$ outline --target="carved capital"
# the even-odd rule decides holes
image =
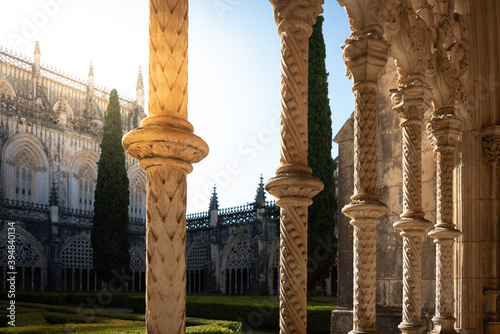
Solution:
[[[294,25],[304,28],[310,36],[312,33],[312,27],[315,23],[318,15],[323,12],[322,4],[324,3],[324,0],[315,0],[311,1],[303,0],[270,0],[273,8],[275,20],[278,27],[278,31],[280,35],[284,32],[287,26]]]
[[[427,124],[427,128],[431,145],[435,151],[443,149],[449,149],[453,150],[460,134],[461,125],[461,121],[455,114],[454,108],[444,108],[434,112],[431,119]]]
[[[287,205],[304,205],[308,206],[312,204],[312,198],[318,194],[324,187],[323,183],[317,178],[310,175],[279,174],[275,177],[270,179],[265,185],[265,189],[270,193],[277,198],[276,204],[280,206]]]
[[[189,174],[192,170],[191,164],[200,161],[207,156],[209,149],[207,144],[199,137],[193,133],[192,125],[188,122],[179,118],[167,116],[150,116],[143,120],[140,127],[126,134],[122,141],[123,146],[131,156],[140,160],[140,167],[144,170],[151,166],[166,165],[174,165],[186,170]]]
[[[500,126],[494,126],[496,127],[491,127],[483,130],[482,132],[483,138],[482,142],[484,150],[487,155],[490,162],[498,161],[500,156]]]
[[[348,16],[351,29],[351,34],[350,38],[357,39],[363,36],[370,35],[377,38],[383,35],[382,25],[386,22],[389,15],[387,10],[385,7],[385,2],[381,0],[338,0],[339,4],[344,7]]]
[[[420,76],[416,75],[403,79],[399,80],[399,88],[391,97],[393,105],[393,109],[398,115],[401,121],[403,127],[405,122],[415,120],[422,121],[425,111],[430,108],[430,104],[432,95],[432,91],[428,85],[421,80]]]
[[[353,84],[369,82],[370,83],[377,83],[378,79],[383,75],[385,66],[389,55],[389,46],[387,42],[381,39],[369,37],[355,40],[351,39],[347,40],[343,50],[343,56],[346,66],[346,74],[353,83]]]

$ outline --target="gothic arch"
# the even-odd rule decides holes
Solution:
[[[80,234],[68,240],[64,245],[61,251],[61,267],[63,282],[63,291],[86,291],[97,290],[97,277],[93,269],[93,252],[90,237],[85,234]]]
[[[16,97],[16,93],[15,90],[8,80],[4,79],[0,79],[0,95],[3,94],[8,95],[12,97]]]
[[[222,254],[221,269],[221,285],[224,293],[229,294],[247,294],[250,286],[250,273],[253,263],[253,250],[251,238],[245,233],[236,233],[228,242]]]
[[[43,248],[34,236],[22,228],[16,226],[15,230],[16,244],[16,267],[21,267],[16,278],[20,280],[23,290],[45,290],[47,278],[47,263]],[[8,271],[6,267],[8,258],[7,246],[8,228],[0,232],[0,265],[2,268],[2,276]],[[6,282],[6,277],[3,277],[3,282]],[[3,290],[5,291],[5,285]]]
[[[280,252],[279,243],[279,239],[274,241],[272,247],[270,248],[270,252],[268,258],[267,272],[268,276],[268,290],[270,295],[277,295],[279,288],[279,260]]]
[[[95,188],[95,184],[97,180],[97,166],[99,158],[97,154],[90,150],[85,150],[75,155],[68,166],[69,183],[68,196],[68,202],[71,208],[89,210],[93,207],[93,193]]]
[[[130,200],[129,209],[129,214],[131,218],[137,218],[141,219],[145,218],[146,212],[146,175],[138,166],[138,164],[134,164],[133,166],[128,169],[127,174],[129,181]]]
[[[132,275],[131,286],[128,287],[129,291],[145,291],[145,283],[146,261],[144,251],[137,247],[133,247],[129,250],[130,258],[130,270]]]
[[[47,154],[48,151],[45,145],[36,137],[29,133],[22,133],[12,136],[6,143],[2,154],[3,170],[4,198],[21,200],[44,204],[48,204],[49,192],[49,170],[51,163]],[[16,183],[25,182],[31,185],[30,191],[32,191],[31,195],[23,200],[20,196],[19,183],[16,188]],[[21,181],[21,172],[24,168],[29,174],[31,179],[28,181]]]
[[[204,291],[205,287],[205,279],[207,275],[206,269],[206,265],[209,260],[209,247],[201,238],[197,237],[188,245],[186,252],[186,265],[187,285],[186,283],[187,292],[192,293],[200,293]]]

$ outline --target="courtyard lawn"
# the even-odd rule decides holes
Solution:
[[[49,333],[55,332],[63,333],[74,332],[77,328],[79,333],[144,333],[144,322],[145,300],[144,293],[116,293],[108,296],[104,293],[73,293],[51,292],[39,292],[35,293],[16,293],[16,305],[22,312],[17,319],[17,324],[46,325],[49,321],[56,322],[65,322],[64,317],[61,313],[72,315],[73,322],[78,322],[78,317],[85,319],[92,317],[96,320],[91,324],[83,323],[73,325],[67,325],[53,324]],[[272,333],[278,331],[279,321],[279,298],[275,296],[230,296],[218,294],[187,294],[187,317],[210,319],[219,319],[226,322],[235,321],[242,324],[244,328]],[[308,303],[308,333],[329,333],[331,311],[336,307],[338,300],[334,297],[313,297],[312,301]],[[136,313],[117,313],[107,312],[105,308],[122,309],[122,311],[132,310]],[[51,312],[55,314],[47,318],[45,312]],[[187,325],[198,325],[188,321]],[[186,332],[191,334],[193,327]],[[219,333],[211,331],[203,333]],[[16,333],[14,330],[6,333]]]
[[[69,306],[58,306],[34,303],[16,302],[15,327],[8,325],[5,319],[9,320],[6,316],[5,311],[9,304],[6,300],[0,303],[0,314],[2,318],[0,325],[0,333],[46,334],[57,333],[79,333],[88,334],[92,333],[113,334],[132,334],[145,333],[145,328],[144,315],[140,314],[130,314],[102,311],[96,311],[92,309]],[[241,327],[240,323],[235,322],[188,318],[186,321],[186,334],[204,333],[219,334],[227,334],[238,333]]]

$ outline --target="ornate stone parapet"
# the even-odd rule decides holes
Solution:
[[[376,227],[379,222],[379,218],[388,211],[387,206],[380,201],[376,189],[376,95],[378,86],[377,81],[383,73],[387,61],[389,46],[385,41],[376,37],[364,36],[358,39],[347,40],[343,52],[348,77],[352,80],[355,99],[354,122],[354,193],[351,198],[351,203],[343,208],[342,212],[351,219],[351,223],[354,227],[353,237],[354,255],[353,329],[350,333],[376,333]]]
[[[317,15],[322,12],[322,0],[308,1],[308,2],[296,0],[289,1],[279,0],[270,0],[281,40],[281,140],[280,167],[276,170],[277,175],[266,183],[265,188],[273,195],[278,198],[276,202],[280,207],[280,333],[306,333],[307,321],[306,301],[307,297],[307,234],[308,206],[312,204],[311,198],[324,188],[322,182],[313,176],[307,160],[308,147],[308,60],[309,40]]]
[[[208,154],[208,146],[204,141],[193,133],[194,129],[187,119],[187,94],[188,0],[150,0],[150,21],[149,100],[149,116],[143,120],[140,127],[126,134],[123,139],[123,145],[130,155],[140,160],[140,167],[147,172],[146,261],[147,266],[146,281],[146,323],[147,333],[185,333],[186,271],[186,175],[192,171],[192,163],[199,162]]]
[[[454,313],[453,268],[453,248],[456,237],[460,236],[460,231],[456,229],[453,220],[453,156],[455,145],[460,133],[461,121],[456,117],[454,108],[441,108],[434,112],[432,118],[427,126],[430,137],[436,163],[437,174],[436,178],[437,208],[436,215],[437,219],[433,229],[428,235],[433,238],[436,245],[436,286],[435,315],[433,319],[434,327],[431,333],[456,333],[454,326],[455,322]]]
[[[403,314],[402,321],[399,327],[403,334],[413,334],[422,333],[425,329],[421,316],[422,244],[428,229],[432,224],[424,218],[422,207],[422,186],[421,177],[422,173],[421,160],[421,136],[424,112],[429,108],[432,95],[430,87],[423,82],[423,75],[413,75],[399,80],[399,90],[392,95],[393,108],[400,118],[400,126],[402,130],[403,184],[403,211],[398,222],[394,223],[394,227],[399,230],[403,238]]]

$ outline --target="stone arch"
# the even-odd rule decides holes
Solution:
[[[93,250],[91,244],[91,240],[89,236],[85,234],[80,234],[68,240],[64,245],[61,251],[61,266],[63,282],[63,291],[92,291],[92,289],[97,290],[97,277],[93,269]]]
[[[130,269],[132,276],[131,287],[129,287],[129,290],[136,291],[145,291],[145,282],[146,262],[145,255],[143,251],[137,247],[133,247],[129,250],[130,258]]]
[[[36,137],[29,133],[21,133],[13,136],[7,141],[4,147],[2,158],[4,162],[3,167],[4,198],[44,204],[48,204],[49,194],[50,190],[49,183],[49,169],[51,164],[47,153],[48,151],[45,145]],[[24,196],[21,192],[25,190]]]
[[[0,79],[0,95],[5,94],[3,95],[7,95],[11,97],[16,97],[16,93],[15,90],[8,80],[4,79]]]
[[[267,274],[268,276],[268,290],[270,295],[277,295],[279,291],[279,260],[280,254],[279,239],[274,241],[270,249],[270,252],[268,258]]]
[[[3,280],[3,290],[6,291],[6,272],[13,271],[8,268],[8,242],[12,237],[8,235],[15,235],[15,244],[16,270],[18,274],[16,276],[16,286],[22,291],[27,290],[36,291],[45,290],[47,278],[47,263],[43,248],[34,236],[22,228],[16,227],[14,233],[9,233],[9,228],[0,232],[0,269]]]
[[[99,158],[95,152],[90,150],[85,150],[75,155],[68,166],[69,183],[68,196],[68,201],[70,207],[76,209],[91,210],[93,207],[94,191],[97,178],[97,166]]]
[[[65,125],[67,121],[67,119],[73,119],[74,117],[74,112],[70,105],[69,104],[66,99],[61,99],[55,103],[52,109],[58,114],[59,114],[59,122],[61,125]]]
[[[138,164],[134,164],[133,166],[128,169],[127,174],[129,181],[129,197],[130,195],[129,214],[132,219],[133,218],[144,219],[146,215],[146,174],[138,166]]]
[[[205,281],[207,276],[206,267],[209,260],[209,247],[201,238],[197,237],[189,244],[186,251],[187,277],[187,282],[186,286],[187,292],[192,293],[200,293],[204,291],[206,286]]]
[[[250,274],[253,264],[253,250],[251,238],[245,233],[236,233],[228,242],[222,254],[221,269],[221,285],[224,293],[231,294],[248,294],[250,287]]]

